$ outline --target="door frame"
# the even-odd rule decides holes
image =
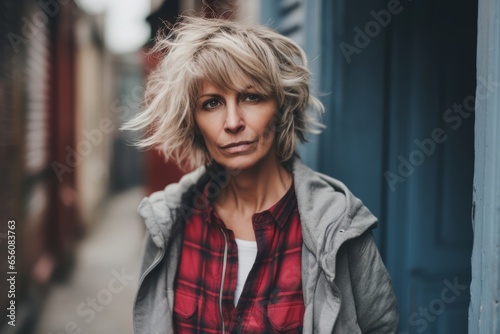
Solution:
[[[500,239],[500,87],[500,3],[496,0],[479,0],[478,7],[477,75],[475,129],[475,155],[472,217],[474,234],[474,240],[472,258],[471,300],[469,308],[469,333],[498,333],[500,329],[500,280],[499,276],[500,268],[499,247]]]

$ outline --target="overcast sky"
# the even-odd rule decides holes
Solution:
[[[106,21],[105,36],[106,42],[110,49],[116,53],[121,53],[133,51],[138,49],[148,40],[150,33],[150,29],[145,19],[150,12],[150,0],[76,0],[84,10],[90,13],[100,13],[107,12]]]

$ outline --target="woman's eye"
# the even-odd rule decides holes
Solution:
[[[208,100],[203,104],[203,108],[208,110],[213,109],[219,106],[220,104],[220,102],[216,100]]]
[[[245,96],[245,101],[250,102],[258,102],[262,100],[262,98],[257,94],[249,94]]]

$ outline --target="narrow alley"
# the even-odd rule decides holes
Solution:
[[[41,334],[79,333],[98,334],[126,334],[133,333],[132,326],[132,305],[137,285],[140,260],[140,252],[144,230],[141,220],[136,212],[136,207],[144,195],[142,188],[135,188],[111,197],[103,204],[96,222],[96,226],[78,247],[75,267],[67,282],[52,284],[37,329],[34,333]],[[81,332],[77,331],[80,327]]]

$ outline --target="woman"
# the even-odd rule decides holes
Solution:
[[[167,158],[173,158],[182,166],[197,169],[173,184],[143,200],[138,209],[148,229],[146,239],[140,283],[134,307],[134,327],[136,333],[297,333],[396,333],[398,320],[395,298],[389,278],[370,233],[377,220],[362,203],[339,181],[311,170],[302,163],[295,152],[297,140],[304,141],[306,133],[317,133],[322,126],[305,112],[307,107],[322,113],[322,104],[309,93],[309,73],[304,52],[292,41],[264,27],[245,27],[231,21],[184,18],[172,30],[169,36],[159,38],[154,51],[165,56],[147,84],[145,110],[127,124],[126,129],[147,129],[147,135],[138,146],[159,148]]]

